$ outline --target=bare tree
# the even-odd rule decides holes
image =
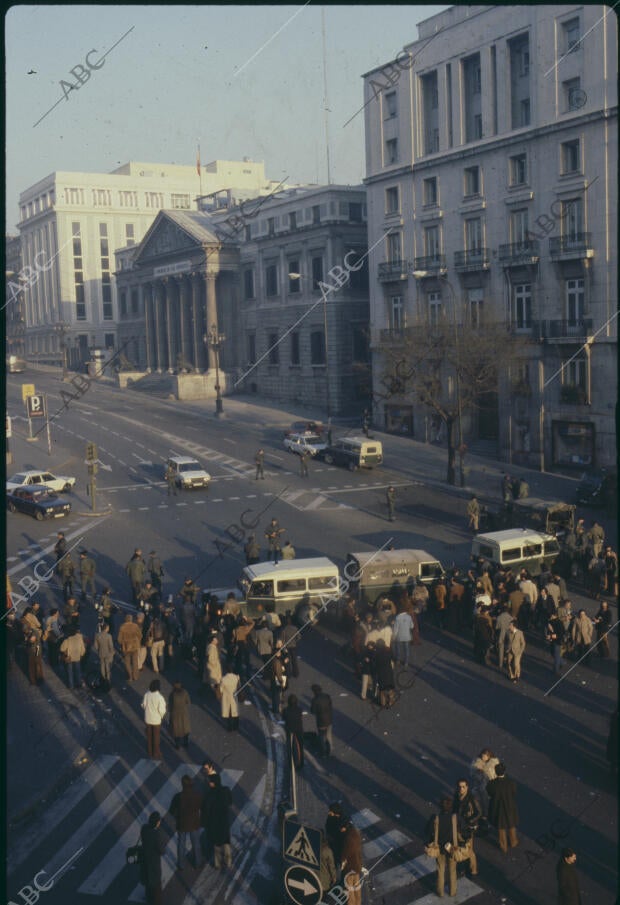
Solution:
[[[407,398],[424,406],[436,414],[446,427],[448,450],[447,483],[456,484],[456,444],[455,429],[464,413],[480,408],[483,396],[497,389],[498,376],[517,355],[520,343],[510,331],[505,323],[486,323],[479,325],[469,321],[459,324],[442,317],[436,325],[420,324],[405,329],[383,347],[384,367],[380,382],[386,393],[375,393],[375,402],[395,396]]]

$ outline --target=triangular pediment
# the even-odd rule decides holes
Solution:
[[[179,252],[186,252],[201,249],[202,243],[183,229],[168,216],[166,212],[160,212],[143,239],[135,259],[136,264],[145,262],[147,260],[168,255],[174,255]]]

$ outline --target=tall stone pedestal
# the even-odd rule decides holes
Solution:
[[[206,373],[191,373],[174,375],[172,378],[174,394],[178,400],[216,399],[217,393],[215,385],[215,371],[210,371]],[[225,396],[227,385],[227,375],[220,369],[219,376],[221,394]]]

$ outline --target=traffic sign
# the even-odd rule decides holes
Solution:
[[[292,820],[288,820],[284,822],[283,843],[283,856],[286,860],[312,867],[320,868],[322,832],[314,827],[307,826]]]
[[[31,384],[22,384],[22,401],[25,402],[28,397],[34,395],[36,391],[35,390],[35,385]]]
[[[26,400],[28,418],[39,417],[45,417],[45,397],[42,395],[29,395]]]
[[[296,905],[318,905],[321,899],[322,893],[322,887],[318,874],[306,867],[299,865],[295,865],[288,868],[285,874],[284,881],[286,892]]]

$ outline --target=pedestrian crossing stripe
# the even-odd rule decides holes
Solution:
[[[298,831],[286,851],[284,856],[302,861],[313,866],[319,866],[319,862],[314,853],[309,839],[304,827],[302,826]]]

